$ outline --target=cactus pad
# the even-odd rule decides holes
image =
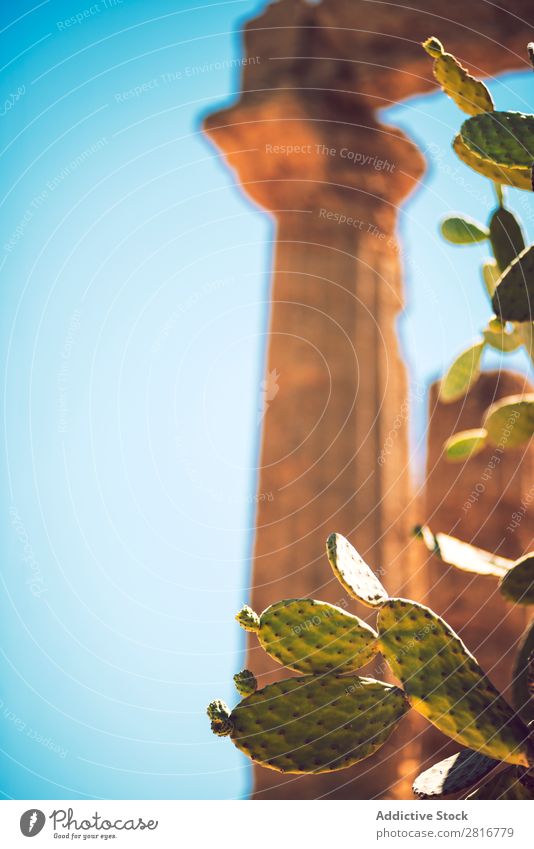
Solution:
[[[480,787],[467,797],[467,799],[488,800],[530,800],[534,798],[526,787],[521,783],[521,771],[513,767],[507,767]]]
[[[500,585],[500,589],[505,598],[515,603],[526,605],[534,604],[534,554],[531,553],[515,562],[513,566],[502,579]]]
[[[387,600],[388,595],[385,589],[368,566],[347,539],[340,534],[334,533],[327,538],[327,555],[332,568],[337,578],[351,596],[371,607],[378,607]]]
[[[489,230],[477,222],[467,217],[453,216],[449,216],[442,221],[440,228],[442,235],[448,242],[458,245],[469,245],[487,240],[489,237]]]
[[[500,276],[500,272],[495,260],[487,260],[483,263],[482,270],[482,275],[487,292],[490,298],[492,297]]]
[[[378,621],[381,649],[394,673],[401,680],[411,705],[444,733],[461,744],[489,757],[524,766],[534,763],[534,753],[528,741],[528,730],[486,676],[460,639],[448,625],[430,609],[416,603],[399,599],[391,599],[379,610]]]
[[[505,321],[528,322],[534,321],[534,246],[532,245],[523,250],[504,271],[498,280],[496,288],[492,298],[492,305],[495,313]]]
[[[462,136],[458,133],[453,142],[453,148],[458,157],[473,170],[497,183],[509,185],[521,189],[532,191],[531,172],[530,167],[512,168],[497,163],[476,153],[465,144]]]
[[[458,432],[448,439],[444,444],[444,452],[447,459],[453,462],[462,462],[475,455],[484,449],[487,437],[487,432],[483,429],[479,428]]]
[[[290,599],[275,603],[263,612],[259,620],[258,639],[265,650],[281,664],[303,673],[338,672],[355,671],[370,661],[377,654],[377,634],[371,627],[357,617],[333,605],[311,599]]]
[[[489,236],[496,262],[502,273],[508,266],[525,248],[525,243],[521,226],[512,212],[503,207],[498,207],[491,216],[489,228]]]
[[[260,623],[258,615],[247,605],[245,604],[237,614],[235,618],[246,631],[255,632],[259,629]]]
[[[464,143],[471,151],[502,166],[509,168],[526,168],[530,169],[534,160],[534,115],[529,115],[517,112],[505,112],[493,111],[487,114],[480,114],[465,121],[460,129],[460,133]]]
[[[435,59],[433,70],[434,76],[441,86],[444,92],[466,113],[474,116],[494,109],[493,100],[486,86],[479,80],[473,77],[458,61],[452,54],[446,53],[440,41],[433,37],[423,43],[423,48]]]
[[[534,652],[534,618],[525,631],[520,642],[514,664],[512,687],[514,705],[525,722],[528,723],[534,720],[534,691],[532,683],[532,666],[531,657]]]
[[[257,690],[257,681],[253,673],[249,669],[245,669],[240,672],[235,674],[233,677],[236,688],[239,694],[243,697],[249,696]]]
[[[534,392],[522,395],[508,396],[492,404],[486,412],[483,424],[488,433],[488,440],[493,444],[502,448],[515,448],[521,446],[529,440],[534,433]]]
[[[426,770],[417,777],[413,785],[413,790],[416,795],[422,798],[434,798],[458,793],[471,787],[499,766],[500,762],[470,750],[464,750],[443,760]]]
[[[331,675],[294,678],[270,685],[243,700],[232,712],[230,720],[232,726],[231,737],[236,746],[253,760],[269,768],[288,773],[313,773],[328,772],[345,768],[371,755],[380,748],[390,735],[408,708],[403,692],[396,687],[372,679]]]
[[[442,561],[463,571],[488,576],[502,578],[513,565],[513,561],[482,549],[443,533],[433,534],[428,526],[418,526],[414,532],[425,544],[428,550],[439,557]]]
[[[495,349],[504,352],[510,352],[515,350],[524,344],[524,339],[519,329],[515,328],[511,331],[507,330],[505,325],[498,319],[492,319],[483,333],[485,342]]]
[[[457,400],[465,395],[471,386],[476,380],[479,373],[481,356],[486,343],[479,342],[469,348],[461,354],[452,364],[440,384],[440,399],[442,402],[449,403]]]

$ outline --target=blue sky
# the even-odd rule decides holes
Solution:
[[[242,54],[236,30],[261,4],[249,2],[206,3],[169,12],[169,3],[134,0],[91,4],[46,0],[40,4],[5,2],[1,11],[7,63],[2,76],[5,193],[2,202],[2,293],[0,341],[5,430],[2,458],[2,589],[0,677],[0,793],[13,798],[234,798],[247,794],[251,774],[243,757],[228,743],[212,737],[203,711],[213,696],[235,701],[230,676],[243,665],[243,640],[232,616],[247,597],[260,396],[267,322],[272,229],[269,218],[246,202],[200,129],[200,116],[229,100],[239,76],[231,61]],[[384,118],[410,131],[424,148],[434,143],[443,147],[422,188],[401,213],[400,227],[406,250],[408,306],[398,325],[413,379],[420,384],[437,375],[486,322],[488,310],[477,270],[485,249],[454,249],[439,240],[436,221],[451,208],[485,219],[493,203],[484,181],[455,162],[446,142],[461,121],[457,108],[438,95],[391,109]],[[508,78],[492,86],[499,105],[525,109],[532,75]],[[421,404],[414,418],[414,455],[423,425]],[[451,179],[450,168],[462,170],[463,184]]]

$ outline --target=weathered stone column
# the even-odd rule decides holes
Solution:
[[[249,197],[276,218],[277,238],[274,262],[267,374],[277,378],[278,392],[264,413],[251,602],[258,611],[280,597],[315,596],[341,604],[349,603],[330,573],[324,554],[325,537],[333,530],[346,534],[381,575],[390,593],[422,598],[426,573],[417,570],[408,532],[415,519],[408,467],[407,421],[408,389],[395,334],[395,321],[403,305],[398,248],[395,238],[396,211],[423,174],[423,160],[414,145],[399,132],[378,123],[373,110],[434,86],[430,64],[417,42],[435,32],[453,50],[460,49],[485,72],[519,65],[510,48],[528,39],[516,36],[516,20],[481,2],[452,4],[444,21],[438,0],[403,7],[355,0],[328,0],[312,5],[300,0],[280,0],[247,26],[241,98],[233,107],[208,117],[205,127]],[[325,776],[285,777],[264,769],[255,770],[256,798],[409,796],[408,774],[415,768],[415,748],[405,748],[410,731],[408,720],[381,756],[348,771]],[[263,685],[271,679],[275,667],[251,640],[248,661]],[[499,51],[487,51],[498,36]],[[513,12],[526,4],[512,0]]]

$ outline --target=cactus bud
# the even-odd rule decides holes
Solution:
[[[436,37],[431,37],[421,43],[423,47],[428,54],[434,58],[438,58],[440,56],[444,53],[444,49],[442,44]]]
[[[245,669],[240,672],[235,674],[233,677],[237,691],[244,698],[257,691],[257,681],[253,673],[249,669]]]
[[[235,618],[246,631],[257,632],[260,626],[260,621],[259,617],[246,603],[237,614]]]
[[[232,724],[230,720],[230,712],[228,707],[225,702],[217,699],[211,702],[207,708],[207,714],[211,722],[211,729],[213,733],[219,736],[225,736],[229,735],[232,729]]]

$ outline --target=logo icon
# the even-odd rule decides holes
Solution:
[[[27,837],[33,837],[40,833],[44,826],[46,821],[45,813],[37,809],[29,809],[20,817],[20,829],[23,835]]]

